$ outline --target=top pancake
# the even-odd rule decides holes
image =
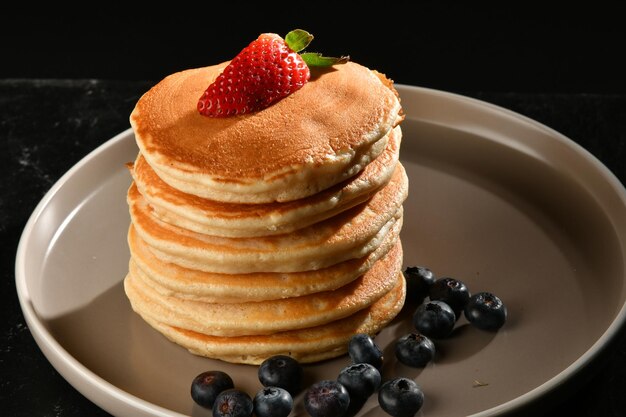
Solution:
[[[349,62],[315,75],[298,91],[261,111],[227,118],[211,118],[200,115],[196,109],[197,100],[227,64],[187,70],[168,76],[141,97],[130,117],[138,145],[145,159],[164,182],[184,192],[213,200],[237,203],[268,203],[274,201],[290,201],[312,195],[357,174],[384,150],[384,144],[377,143],[402,119],[400,103],[396,91],[385,77],[358,64]]]

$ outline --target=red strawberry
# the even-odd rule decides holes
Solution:
[[[309,65],[326,66],[347,61],[348,57],[336,58],[324,58],[318,54],[306,53],[301,55],[297,53],[309,44],[313,36],[302,30],[291,31],[284,39],[278,35],[269,33],[261,35],[238,54],[202,95],[197,104],[198,111],[203,115],[211,117],[226,117],[260,110],[271,105],[301,88],[310,78]]]

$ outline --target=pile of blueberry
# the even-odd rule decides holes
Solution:
[[[421,407],[424,397],[422,392],[414,381],[404,378],[397,378],[383,383],[380,371],[383,363],[383,353],[368,334],[356,334],[350,339],[348,351],[352,363],[341,370],[336,380],[326,380],[315,383],[305,393],[304,403],[306,411],[313,417],[348,416],[354,416],[361,408],[370,396],[378,391],[378,400],[382,409],[394,416],[412,416]]]
[[[204,407],[212,409],[214,417],[249,417],[254,412],[257,417],[287,417],[293,409],[293,396],[300,391],[303,373],[301,365],[294,358],[284,355],[276,355],[265,360],[258,369],[258,376],[263,388],[252,398],[245,392],[235,389],[232,378],[226,373],[219,371],[209,371],[199,374],[193,381],[191,387],[191,396],[196,403]]]
[[[471,295],[466,285],[460,280],[448,277],[436,279],[432,271],[423,267],[409,267],[403,272],[407,283],[407,305],[418,305],[412,317],[416,331],[398,338],[395,347],[395,355],[401,363],[414,367],[424,367],[435,358],[435,344],[433,340],[448,337],[452,332],[458,319],[464,314],[469,323],[482,330],[496,331],[505,323],[507,315],[506,307],[498,297],[488,292],[482,292]],[[325,417],[354,416],[362,407],[369,397],[377,392],[379,405],[388,414],[394,417],[413,417],[423,405],[424,395],[420,387],[412,379],[400,377],[382,382],[381,371],[384,354],[368,334],[356,334],[349,340],[348,353],[352,363],[341,370],[336,379],[319,381],[308,388],[304,395],[304,407],[311,417]],[[283,355],[276,355],[265,360],[258,369],[258,378],[264,387],[252,398],[243,391],[234,388],[233,380],[226,373],[219,371],[208,371],[197,376],[192,382],[191,395],[194,401],[204,407],[213,409],[213,417],[250,417],[253,413],[258,417],[287,417],[293,409],[293,398],[301,389],[303,368],[294,358]]]
[[[405,335],[397,341],[395,351],[397,359],[406,365],[414,367],[423,367],[435,357],[435,346],[433,340],[446,338],[451,335],[456,323],[463,314],[470,324],[482,330],[491,331],[498,331],[504,324],[507,317],[507,309],[500,298],[489,292],[481,292],[471,295],[469,290],[465,283],[460,280],[449,277],[436,278],[430,269],[423,267],[407,267],[404,272],[407,285],[407,302],[418,305],[412,317],[413,324],[417,332]]]

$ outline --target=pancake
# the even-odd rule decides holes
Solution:
[[[149,281],[154,289],[164,296],[169,296],[212,303],[235,303],[247,301],[260,301],[301,296],[318,292],[334,290],[351,282],[369,270],[376,261],[386,255],[399,239],[401,223],[396,222],[381,244],[367,256],[342,262],[324,269],[289,273],[223,274],[192,270],[162,261],[153,255],[145,243],[136,233],[133,226],[129,227],[128,242],[131,254],[129,269],[138,268]]]
[[[140,153],[131,171],[138,189],[153,209],[154,215],[164,222],[197,232],[216,236],[231,237],[243,237],[264,236],[291,232],[326,219],[366,201],[370,197],[390,180],[398,160],[401,140],[401,133],[399,125],[389,133],[385,151],[359,173],[352,178],[307,198],[283,203],[247,204],[224,203],[207,199],[184,193],[166,184],[152,169]]]
[[[142,310],[142,293],[129,295],[133,309],[150,325],[170,340],[187,349],[194,354],[235,363],[259,364],[270,356],[282,354],[291,356],[302,363],[310,363],[339,356],[347,352],[349,339],[356,333],[366,333],[373,336],[391,321],[401,310],[405,300],[405,280],[400,272],[397,276],[395,288],[370,306],[350,316],[321,326],[276,333],[269,335],[257,335],[233,337],[210,336],[165,324],[156,317]]]
[[[353,62],[348,62],[317,74],[299,90],[263,110],[227,118],[211,118],[200,115],[196,107],[198,98],[228,63],[182,71],[168,76],[143,95],[137,103],[130,117],[138,147],[150,165],[163,181],[182,192],[217,201],[240,203],[264,203],[290,201],[310,196],[354,176],[379,155],[385,148],[380,142],[403,118],[398,95],[390,81],[380,74]]]
[[[236,336],[265,334],[316,326],[340,319],[367,307],[390,291],[396,282],[389,277],[395,277],[402,269],[402,249],[399,241],[390,252],[361,277],[338,289],[299,297],[253,302],[231,303],[208,303],[162,295],[153,289],[149,279],[142,274],[140,269],[132,267],[124,282],[130,297],[139,291],[148,302],[140,308],[166,324],[209,335],[222,336]]]
[[[149,246],[153,254],[162,260],[190,269],[212,272],[238,274],[257,272],[292,272],[321,269],[349,259],[361,258],[374,251],[381,243],[394,224],[402,219],[402,204],[408,194],[408,180],[402,165],[398,163],[392,179],[367,202],[352,208],[324,221],[288,234],[273,236],[249,238],[225,238],[196,233],[159,221],[133,183],[129,189],[128,198],[132,222],[138,234]]]
[[[349,339],[356,333],[376,334],[397,315],[404,303],[405,293],[400,235],[403,219],[403,205],[408,193],[408,179],[399,158],[403,114],[394,84],[383,75],[353,62],[315,71],[304,87],[262,110],[225,118],[212,118],[199,115],[196,102],[225,67],[227,63],[178,72],[163,79],[140,98],[129,118],[139,150],[136,161],[129,165],[133,180],[127,194],[131,223],[127,234],[131,257],[123,287],[134,311],[165,337],[198,355],[240,363],[258,364],[272,355],[287,354],[306,364],[346,353]]]

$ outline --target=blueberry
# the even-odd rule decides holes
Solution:
[[[469,301],[464,311],[465,316],[470,323],[479,329],[495,331],[502,327],[506,320],[507,316],[507,310],[500,298],[488,292],[480,292],[470,297]]]
[[[252,400],[248,394],[242,391],[235,389],[229,389],[221,392],[217,397],[212,409],[213,417],[251,417],[253,410],[253,404]]]
[[[218,394],[224,390],[234,388],[233,381],[229,375],[220,371],[208,371],[200,374],[194,378],[191,387],[191,397],[196,403],[204,407],[208,408],[212,407]]]
[[[287,417],[293,409],[293,400],[289,392],[282,388],[276,387],[264,387],[256,394],[253,400],[254,412],[257,417]]]
[[[415,415],[423,405],[424,395],[419,386],[414,381],[407,378],[398,378],[385,382],[381,387],[378,394],[379,405],[386,413],[394,417],[411,417]]]
[[[470,293],[467,286],[461,281],[457,279],[448,277],[437,279],[430,289],[429,294],[430,300],[436,300],[445,302],[451,307],[454,312],[457,319],[458,319],[466,306],[470,296]]]
[[[336,417],[344,415],[348,409],[350,401],[349,393],[345,387],[340,382],[329,380],[323,380],[314,384],[306,391],[304,399],[304,407],[311,417]]]
[[[404,270],[403,274],[405,278],[407,287],[406,292],[406,302],[418,305],[422,303],[425,298],[429,295],[430,288],[436,279],[435,276],[431,270],[425,267],[419,266],[409,266]]]
[[[359,363],[350,365],[342,369],[339,374],[337,380],[340,383],[346,388],[350,396],[350,400],[357,399],[365,399],[372,395],[378,388],[381,382],[381,374],[373,365],[366,363]]]
[[[368,334],[360,333],[353,335],[349,342],[348,353],[353,363],[368,363],[379,369],[381,369],[383,362],[383,353],[373,340]]]
[[[439,301],[429,301],[417,308],[413,316],[413,323],[418,332],[430,338],[444,338],[451,334],[456,321],[456,317],[452,309],[445,302]]]
[[[400,338],[396,343],[395,352],[397,359],[404,364],[413,367],[423,367],[433,360],[435,355],[435,345],[429,338],[423,335],[414,333],[410,333]]]
[[[292,396],[300,392],[303,373],[302,365],[295,359],[286,355],[275,355],[262,362],[258,370],[258,377],[263,386],[267,387],[270,386],[279,387],[288,391]]]

